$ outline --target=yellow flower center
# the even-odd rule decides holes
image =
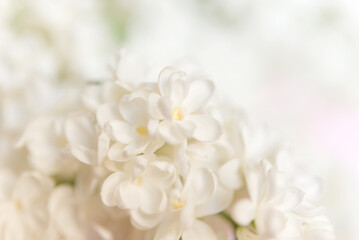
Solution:
[[[174,209],[177,210],[183,208],[185,205],[186,204],[185,201],[177,199],[175,199],[172,203]]]
[[[16,210],[21,211],[23,210],[23,206],[21,202],[19,201],[15,201],[15,206]]]
[[[172,116],[172,118],[175,120],[182,120],[184,116],[183,112],[180,108],[176,107],[173,109]]]
[[[133,182],[134,185],[141,185],[142,183],[142,178],[141,177],[137,177]]]
[[[141,135],[142,136],[147,136],[148,135],[148,131],[146,127],[141,126],[136,128],[137,133]]]

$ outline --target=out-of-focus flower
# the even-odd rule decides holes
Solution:
[[[19,240],[32,239],[41,239],[48,228],[48,224],[49,218],[47,208],[48,198],[54,186],[54,182],[50,177],[34,172],[23,172],[18,178],[10,173],[2,170],[0,180],[1,189],[0,204],[0,237],[5,240],[15,239]]]

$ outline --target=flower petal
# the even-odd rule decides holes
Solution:
[[[187,115],[186,120],[191,121],[195,124],[195,128],[193,134],[193,138],[200,141],[204,142],[208,142],[217,140],[220,136],[222,134],[222,130],[218,121],[213,118],[213,117],[209,115],[199,114],[192,114],[188,116]]]
[[[203,79],[199,80],[197,80],[193,82],[189,85],[189,89],[188,94],[182,105],[189,113],[195,112],[204,106],[213,94],[214,92],[214,85],[211,81]]]
[[[140,187],[129,181],[124,181],[120,186],[120,195],[125,207],[125,208],[133,210],[138,209],[139,205],[140,207],[141,196]]]
[[[159,133],[162,138],[168,143],[174,145],[176,145],[182,143],[186,138],[186,137],[180,130],[177,124],[177,123],[167,120],[163,120],[159,125]]]
[[[255,218],[256,211],[257,207],[250,199],[246,198],[240,200],[235,203],[231,210],[231,216],[234,221],[238,224],[242,226],[246,226],[250,224]]]
[[[269,204],[278,210],[285,211],[291,210],[293,209],[301,203],[304,197],[304,193],[300,190],[294,187],[288,187],[276,193],[276,195],[270,200]]]
[[[110,148],[108,152],[108,158],[111,160],[115,161],[124,162],[128,160],[128,159],[123,157],[123,152],[125,145],[124,145],[120,143],[114,143]]]
[[[154,240],[176,240],[180,239],[181,233],[182,233],[182,229],[178,221],[178,215],[176,214],[174,214],[172,215],[166,219],[164,219],[157,229],[154,238]]]
[[[97,163],[98,161],[98,156],[97,151],[87,148],[83,146],[77,145],[69,145],[69,150],[72,155],[77,159],[83,163],[93,165]]]
[[[142,188],[141,195],[140,199],[141,199],[140,207],[143,212],[147,214],[153,214],[161,212],[165,209],[167,202],[167,197],[165,193],[157,187],[153,186],[147,186]]]
[[[214,175],[209,169],[205,168],[197,168],[191,170],[186,181],[183,192],[187,199],[197,205],[202,204],[208,200],[214,193],[217,185],[216,180]]]
[[[132,142],[137,133],[135,131],[132,126],[127,123],[122,121],[118,121],[114,120],[114,121],[107,122],[105,126],[105,130],[112,139],[123,144],[128,144]]]
[[[105,103],[107,104],[103,104],[97,108],[96,115],[97,121],[101,128],[103,128],[105,124],[106,123],[113,120],[121,119],[121,118],[120,114],[116,105],[111,103]]]
[[[162,219],[162,215],[160,214],[146,214],[139,210],[134,210],[130,212],[131,220],[132,225],[136,227],[137,229],[144,230],[150,229],[154,227],[160,223]]]
[[[216,240],[217,238],[213,230],[205,223],[199,220],[196,220],[192,226],[192,228],[184,231],[182,235],[182,239],[185,240],[197,240],[201,239],[212,240]]]
[[[121,172],[116,172],[111,175],[107,178],[106,179],[102,185],[101,192],[101,198],[103,203],[107,206],[114,206],[118,205],[121,200],[119,199],[119,195],[118,193],[120,184],[124,182],[126,178],[125,174]]]
[[[139,97],[129,100],[130,95],[125,95],[127,96],[122,97],[120,102],[119,105],[119,110],[122,116],[126,121],[132,125],[142,126],[146,126],[147,124],[148,119],[147,104],[145,100]]]
[[[96,140],[98,136],[95,129],[94,121],[90,115],[79,112],[81,113],[76,113],[69,116],[65,123],[65,135],[69,143],[75,145],[79,145],[88,148],[96,149],[96,144],[97,144]]]
[[[197,206],[196,209],[196,216],[198,217],[202,217],[211,215],[216,214],[226,209],[231,203],[234,195],[234,191],[226,188],[218,184],[215,191],[213,196],[207,201],[203,204]]]
[[[224,186],[230,189],[238,189],[242,187],[243,183],[242,177],[240,171],[240,167],[241,163],[239,159],[234,159],[232,160],[227,162],[223,165],[220,168],[218,173],[219,179]]]

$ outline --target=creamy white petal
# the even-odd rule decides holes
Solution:
[[[256,225],[260,234],[261,235],[266,238],[274,238],[277,236],[279,236],[286,226],[287,220],[286,216],[281,212],[273,209],[267,209],[263,211],[261,211],[261,215],[262,214],[256,223]]]
[[[268,203],[276,209],[280,210],[281,211],[286,211],[294,209],[297,206],[302,202],[304,195],[304,193],[300,190],[296,188],[292,187],[288,187],[276,193],[275,195]]]
[[[188,94],[185,100],[184,101],[182,106],[190,113],[194,112],[205,106],[205,105],[213,94],[214,92],[214,85],[211,81],[202,79],[201,80],[197,80],[193,82],[189,85],[189,89]]]
[[[222,130],[218,121],[211,116],[210,115],[200,114],[192,114],[185,117],[185,120],[191,121],[195,124],[195,128],[193,134],[193,138],[200,141],[204,142],[208,142],[217,140],[220,136],[222,134]]]
[[[185,240],[197,240],[201,239],[212,240],[216,240],[217,238],[214,232],[207,224],[202,221],[198,220],[196,220],[192,226],[192,228],[184,231],[182,235],[182,239]]]
[[[130,209],[138,209],[140,205],[141,197],[141,188],[133,183],[129,181],[124,181],[120,186],[120,196],[123,202],[125,208]]]
[[[220,182],[226,187],[230,189],[238,189],[242,187],[243,185],[242,174],[241,176],[240,169],[241,163],[239,159],[234,159],[227,162],[224,165],[223,164],[219,170],[218,174]]]
[[[245,198],[240,200],[235,203],[231,210],[231,216],[234,221],[238,224],[244,226],[246,226],[250,224],[255,218],[257,206],[249,199]]]
[[[152,185],[150,185],[142,187],[140,198],[141,202],[140,205],[141,210],[146,214],[153,214],[158,213],[164,211],[165,208],[167,204],[167,197],[164,191]]]
[[[178,217],[175,213],[174,215],[169,217],[169,218],[163,220],[157,229],[154,238],[154,240],[178,240],[180,237],[182,233],[182,229],[180,225],[179,223],[178,225]]]
[[[98,138],[98,163],[100,164],[106,159],[109,149],[110,143],[110,139],[107,134],[103,131],[102,131]]]
[[[94,121],[90,115],[79,112],[81,113],[76,113],[69,116],[65,123],[65,135],[70,144],[82,146],[86,148],[92,149],[96,149],[97,139],[97,134],[94,125]]]
[[[174,145],[176,145],[182,143],[186,138],[184,134],[182,133],[177,125],[177,123],[167,120],[165,120],[161,122],[159,126],[159,133],[162,138],[168,143]]]
[[[77,159],[83,163],[93,165],[97,163],[98,161],[98,156],[97,151],[93,150],[95,149],[90,149],[83,146],[77,145],[69,145],[69,150],[72,155]]]
[[[127,144],[131,143],[134,139],[137,133],[136,133],[134,128],[129,124],[125,122],[121,121],[117,121],[116,120],[108,122],[105,125],[105,130],[111,138],[123,144]]]
[[[147,104],[145,100],[141,98],[135,98],[131,100],[127,99],[126,97],[130,95],[127,95],[123,97],[122,98],[119,104],[119,110],[123,118],[129,123],[133,125],[137,125],[139,126],[143,125],[147,125],[148,118],[148,114],[147,109],[148,109]]]
[[[53,179],[45,175],[33,172],[28,172],[22,174],[16,182],[14,186],[12,194],[12,198],[22,201],[25,204],[32,204],[32,203],[42,199],[51,191],[54,185]]]
[[[151,117],[155,119],[160,119],[164,118],[164,117],[159,110],[159,105],[158,105],[161,98],[161,96],[155,93],[150,93],[147,100],[148,106],[148,111]]]
[[[158,110],[161,116],[160,120],[161,119],[165,119],[172,120],[172,118],[173,108],[175,107],[172,102],[172,101],[169,96],[165,96],[160,98],[157,104]]]
[[[137,139],[126,146],[125,147],[123,151],[123,157],[128,159],[138,154],[144,153],[145,150],[149,143],[149,139],[147,138],[148,139],[142,137],[138,138]]]
[[[264,180],[259,169],[257,169],[253,166],[247,166],[244,171],[248,192],[253,203],[257,204],[262,196],[262,193],[263,187],[265,183],[263,182]]]
[[[146,214],[139,210],[132,210],[134,211],[130,211],[131,221],[132,225],[136,227],[137,229],[144,230],[150,229],[158,225],[161,221],[163,217],[161,214]]]
[[[217,184],[216,179],[213,173],[209,169],[205,168],[197,168],[191,170],[186,181],[183,192],[187,199],[197,205],[202,204],[208,200],[214,194]]]
[[[226,188],[218,184],[215,191],[213,196],[207,201],[203,204],[197,206],[196,209],[196,216],[198,217],[202,217],[211,215],[216,214],[220,212],[225,210],[231,203],[234,195],[234,191]]]
[[[117,173],[114,173],[108,177],[106,179],[102,185],[101,192],[101,198],[103,203],[107,206],[116,206],[121,200],[119,197],[119,188],[121,184],[125,181],[127,177],[124,173],[120,172],[115,172]]]
[[[128,160],[128,158],[124,158],[123,153],[125,147],[126,146],[120,143],[114,143],[110,148],[108,152],[108,158],[111,160],[115,161],[124,162]]]
[[[121,118],[117,105],[110,103],[105,103],[107,104],[103,104],[97,108],[96,115],[97,121],[100,126],[101,127],[103,128],[105,124],[106,123],[113,120],[121,119]]]

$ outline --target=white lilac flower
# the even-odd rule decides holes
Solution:
[[[98,149],[99,144],[98,143],[99,133],[100,131],[95,122],[95,119],[92,115],[85,112],[78,112],[70,115],[66,118],[64,125],[64,134],[68,143],[66,147],[73,156],[80,161],[86,164],[90,164],[94,165],[99,162]]]
[[[0,238],[4,240],[14,240],[41,239],[48,226],[48,217],[47,204],[49,195],[54,185],[53,179],[35,172],[23,172],[18,178],[10,173],[2,170],[0,176]]]
[[[118,104],[106,103],[100,106],[97,110],[97,120],[100,126],[107,135],[115,143],[109,148],[108,156],[110,160],[121,161],[125,161],[134,156],[143,153],[148,154],[152,153],[162,146],[164,142],[159,138],[156,132],[157,123],[158,121],[151,118],[148,111],[147,95],[152,86],[148,85],[143,88],[126,95],[122,96]]]
[[[157,225],[162,218],[162,213],[166,210],[168,199],[167,194],[167,190],[172,184],[176,176],[176,172],[174,166],[165,160],[153,155],[148,156],[138,156],[132,161],[125,164],[123,171],[118,171],[112,174],[104,181],[101,192],[102,201],[108,206],[117,206],[123,209],[130,211],[131,219],[132,223],[138,228],[143,229],[148,229]]]
[[[197,140],[207,142],[217,140],[221,133],[219,124],[209,113],[205,112],[204,108],[214,92],[214,87],[213,83],[206,79],[188,79],[185,73],[170,67],[166,67],[160,73],[158,82],[159,94],[151,94],[149,98],[151,115],[155,118],[162,120],[159,125],[159,133],[164,140],[171,144],[180,144],[188,138],[193,138]]]
[[[68,142],[64,133],[64,118],[42,117],[31,122],[28,126],[17,146],[25,146],[29,152],[28,159],[32,166],[36,169],[45,173],[61,175],[64,177],[68,177],[73,175],[78,167],[78,163],[66,148]]]
[[[329,221],[318,221],[317,224],[306,221],[304,216],[308,217],[312,220],[323,215],[323,210],[308,202],[305,198],[305,194],[298,188],[291,185],[284,173],[279,171],[266,161],[262,161],[262,164],[248,165],[245,170],[245,177],[247,186],[248,196],[239,198],[231,209],[231,215],[234,221],[241,226],[248,226],[254,221],[256,233],[260,238],[271,239],[316,239],[307,236],[304,226],[315,229],[324,229],[327,231],[320,231],[326,236],[334,236],[332,227]],[[250,236],[252,234],[246,233]]]
[[[215,191],[217,183],[214,174],[209,170],[205,168],[198,168],[196,169],[192,169],[189,174],[184,185],[174,189],[171,193],[169,210],[168,211],[168,215],[159,225],[154,238],[155,240],[168,239],[179,239],[181,236],[183,240],[206,239],[216,239],[214,232],[207,224],[197,218],[203,217],[208,214],[205,212],[197,212],[199,206],[207,202],[213,195]]]
[[[115,209],[104,206],[101,201],[99,194],[96,192],[86,198],[77,195],[76,185],[74,188],[69,185],[60,185],[53,190],[49,199],[49,212],[54,230],[64,239],[114,239],[121,239],[128,234],[131,230],[126,214],[119,209]]]

